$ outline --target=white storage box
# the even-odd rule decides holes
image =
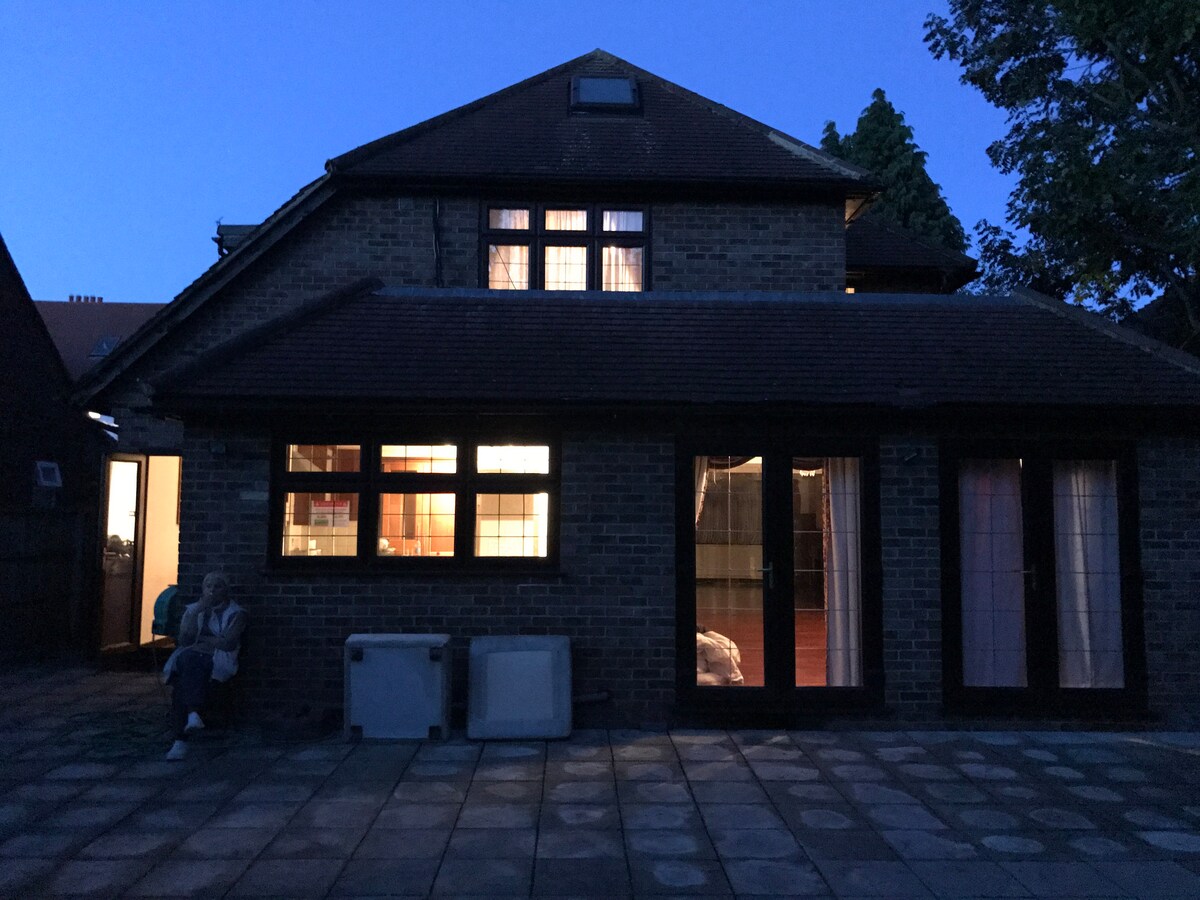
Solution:
[[[569,637],[563,636],[491,636],[471,639],[469,662],[468,737],[472,739],[515,738],[559,738],[569,736],[572,725],[572,693]]]
[[[450,665],[449,636],[441,634],[353,634],[347,639],[344,647],[345,685],[345,735],[371,739],[444,738],[449,735],[449,693]]]

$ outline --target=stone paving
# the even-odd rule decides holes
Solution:
[[[567,742],[271,743],[252,733],[204,737],[185,763],[165,763],[165,700],[152,676],[34,668],[0,673],[0,895],[7,897],[308,897],[443,896],[763,897],[1200,897],[1200,735],[1190,733],[743,731],[577,731]]]

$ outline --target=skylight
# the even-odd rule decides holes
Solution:
[[[120,339],[119,336],[106,335],[99,338],[93,346],[89,354],[89,358],[101,358],[107,356],[114,350]]]
[[[577,109],[633,110],[638,107],[639,99],[636,81],[631,77],[591,76],[575,76],[572,80],[571,107]]]

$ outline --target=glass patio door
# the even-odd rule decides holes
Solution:
[[[696,634],[696,688],[760,688],[784,692],[795,688],[858,687],[863,685],[860,537],[860,475],[858,458],[804,457],[777,452],[750,456],[693,455],[694,521],[691,576]]]

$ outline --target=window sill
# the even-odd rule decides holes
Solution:
[[[566,574],[556,562],[530,562],[523,560],[465,564],[446,559],[420,559],[404,558],[365,564],[356,559],[344,559],[302,557],[295,559],[275,559],[262,566],[259,571],[261,575],[273,577],[303,578],[328,575],[351,576],[358,578],[491,578],[507,576],[524,578],[537,577],[549,580],[565,580]]]

